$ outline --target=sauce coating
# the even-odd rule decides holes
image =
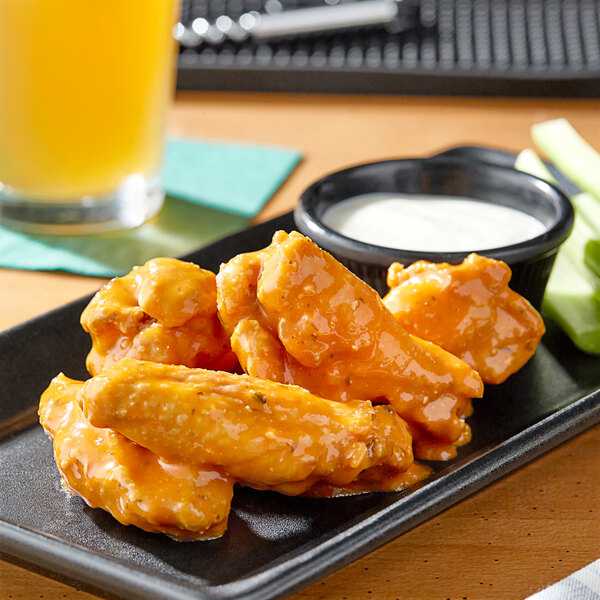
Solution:
[[[468,442],[471,434],[464,418],[472,412],[470,398],[482,396],[483,388],[479,375],[464,362],[435,345],[414,338],[407,334],[386,308],[375,291],[307,238],[297,233],[277,232],[270,246],[261,251],[240,255],[221,267],[217,279],[219,315],[225,328],[231,335],[232,347],[245,371],[252,376],[301,386],[321,397],[344,402],[357,399],[389,403],[409,425],[413,437],[415,456],[425,459],[448,459],[456,454],[456,445]]]
[[[533,354],[545,330],[542,318],[526,299],[507,287],[512,273],[506,263],[472,253],[459,265],[419,261],[406,268],[395,262],[388,270],[389,293],[384,297],[384,304],[407,331],[437,344],[459,357],[477,370],[485,383],[500,383],[523,366]]]
[[[82,498],[90,507],[101,507],[124,525],[134,525],[149,532],[162,532],[178,540],[211,539],[221,536],[225,531],[232,497],[234,481],[225,477],[215,468],[166,460],[111,429],[93,427],[85,418],[77,401],[84,383],[69,379],[62,374],[55,377],[41,398],[39,410],[40,422],[54,442],[55,459],[62,476],[65,489]]]
[[[156,258],[139,267],[135,267],[129,274],[112,280],[97,293],[83,312],[81,318],[82,327],[92,336],[92,348],[86,362],[89,372],[94,375],[126,356],[156,362],[189,366],[227,369],[234,368],[237,362],[231,351],[228,337],[223,330],[217,316],[215,274],[191,263],[169,258]]]
[[[291,495],[323,497],[405,489],[426,478],[432,471],[412,458],[444,460],[455,456],[457,447],[470,441],[471,432],[464,419],[471,413],[471,398],[483,395],[482,380],[499,383],[529,359],[544,331],[542,319],[526,300],[508,288],[510,269],[503,263],[472,254],[459,266],[418,262],[405,269],[397,263],[387,273],[391,290],[385,299],[301,234],[277,232],[267,249],[236,256],[215,275],[190,263],[162,257],[112,281],[96,295],[81,317],[94,342],[87,365],[94,377],[82,383],[57,375],[40,399],[40,421],[54,441],[55,458],[66,489],[84,499],[90,506],[104,508],[122,523],[164,533],[180,540],[215,538],[225,531],[235,483]],[[239,364],[248,376],[201,368]]]
[[[406,424],[386,406],[374,407],[370,402],[356,401],[345,404],[317,397],[301,388],[234,374],[124,359],[84,384],[79,397],[85,415],[95,427],[109,427],[167,460],[192,465],[215,465],[227,475],[250,485],[295,494],[302,493],[321,480],[336,485],[347,485],[368,467],[383,465],[405,472],[413,463],[411,440]]]

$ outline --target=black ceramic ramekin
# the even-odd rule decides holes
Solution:
[[[322,218],[326,210],[333,204],[358,195],[372,193],[391,193],[449,197],[465,197],[502,205],[520,210],[540,220],[546,228],[542,234],[523,242],[507,246],[478,250],[477,253],[506,262],[512,270],[511,288],[526,297],[535,307],[540,308],[543,295],[559,245],[566,239],[572,227],[574,212],[570,201],[560,189],[538,178],[509,167],[450,153],[427,158],[392,160],[358,165],[326,176],[314,183],[303,193],[294,213],[297,228],[372,286],[382,295],[387,292],[386,276],[389,265],[395,261],[407,265],[419,260],[459,264],[471,251],[436,252],[401,250],[378,246],[348,238],[323,224]]]

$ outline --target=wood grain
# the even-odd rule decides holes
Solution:
[[[600,477],[600,427],[596,427],[401,537],[293,596],[294,600],[423,599],[491,599],[522,598],[600,557],[600,495],[596,484]],[[595,147],[600,147],[599,100],[429,98],[188,93],[178,95],[170,114],[168,127],[171,134],[207,139],[275,144],[299,149],[305,156],[302,162],[256,219],[262,221],[292,208],[305,186],[328,172],[355,163],[386,158],[426,155],[459,144],[479,144],[516,151],[531,145],[529,130],[533,123],[550,118],[567,117]],[[96,290],[104,280],[64,274],[1,270],[0,275],[0,331]],[[95,596],[0,560],[0,599],[85,600]]]

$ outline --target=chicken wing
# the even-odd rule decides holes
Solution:
[[[92,336],[93,347],[87,358],[87,368],[92,375],[98,374],[106,367],[126,356],[158,362],[196,367],[228,369],[236,367],[237,361],[230,349],[229,340],[217,317],[215,274],[191,263],[169,258],[157,258],[140,267],[135,267],[127,276],[113,279],[97,293],[81,315],[82,328]]]
[[[479,375],[465,363],[437,346],[411,337],[385,307],[375,291],[305,237],[296,232],[289,234],[277,232],[271,245],[261,251],[239,255],[221,267],[217,279],[217,300],[221,322],[231,337],[232,347],[247,374],[261,378],[300,386],[321,397],[344,402],[357,399],[389,403],[408,424],[414,440],[415,456],[426,459],[448,459],[456,454],[456,445],[468,442],[471,434],[464,419],[472,412],[470,398],[482,396],[483,387]]]
[[[354,401],[346,404],[322,399],[296,386],[288,386],[247,376],[128,359],[124,359],[84,383],[79,398],[85,415],[95,427],[109,427],[167,460],[189,464],[214,464],[229,476],[258,488],[267,488],[290,494],[302,493],[320,480],[336,485],[344,485],[352,481],[366,468],[383,465],[405,472],[413,463],[411,440],[406,424],[387,406],[373,406],[370,402]]]
[[[190,465],[175,461],[167,461],[110,429],[100,429],[93,426],[85,419],[76,401],[84,383],[69,379],[61,374],[54,379],[42,396],[39,411],[41,423],[54,442],[55,459],[63,480],[63,486],[70,492],[83,498],[89,506],[103,508],[124,525],[132,524],[147,531],[165,533],[180,540],[209,539],[221,536],[226,529],[234,483],[232,479],[225,477],[215,468]]]
[[[337,486],[324,482],[318,482],[301,495],[306,497],[317,498],[329,498],[356,495],[375,492],[390,492],[402,490],[415,486],[429,476],[432,472],[431,468],[415,461],[405,472],[385,466],[373,467],[365,470],[353,481],[343,486]]]
[[[511,271],[505,263],[472,253],[460,265],[438,264],[420,261],[405,268],[395,262],[388,271],[389,292],[384,298],[384,303],[398,321],[408,332],[435,343],[462,359],[480,373],[483,382],[500,383],[523,366],[533,354],[545,330],[542,318],[527,300],[508,287]]]

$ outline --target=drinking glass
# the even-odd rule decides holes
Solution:
[[[172,30],[179,15],[179,0],[0,0],[0,224],[27,232],[81,234],[136,227],[160,211],[164,198],[160,172],[163,150],[166,110],[171,97],[175,70],[175,45]]]

